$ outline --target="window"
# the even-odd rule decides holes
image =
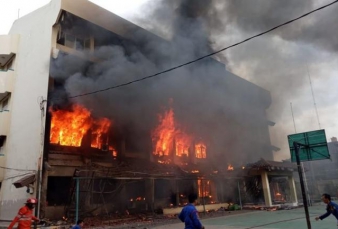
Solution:
[[[5,144],[6,136],[0,136],[0,156],[3,156],[4,154],[4,150]]]
[[[5,71],[12,70],[13,64],[15,57],[15,55],[13,55],[8,61],[8,62],[3,65],[0,64],[0,71]]]
[[[9,97],[8,97],[3,100],[2,101],[0,104],[0,111],[8,111],[9,109]]]
[[[64,45],[67,47],[78,50],[90,49],[90,38],[82,39],[84,38],[79,38],[73,35],[69,34],[64,34]]]

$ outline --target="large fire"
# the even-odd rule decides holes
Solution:
[[[89,130],[91,134],[91,147],[96,148],[102,148],[103,144],[107,143],[108,139],[103,135],[107,134],[109,129],[111,125],[111,121],[105,118],[96,119],[92,118],[89,110],[78,104],[74,104],[71,110],[50,110],[52,115],[51,126],[50,139],[50,143],[58,144],[66,146],[81,146],[82,140],[85,134],[87,134]]]
[[[152,138],[153,142],[157,142],[155,144],[154,154],[156,155],[163,156],[168,156],[169,152],[173,145],[173,142],[176,130],[175,129],[174,117],[174,113],[172,109],[169,109],[171,110],[165,112],[164,115],[159,115],[160,124],[158,126],[153,132],[152,134]]]
[[[186,156],[188,157],[190,153],[195,153],[196,158],[206,158],[206,146],[204,143],[200,142],[193,147],[194,137],[188,134],[184,131],[182,129],[175,119],[174,110],[170,107],[171,108],[158,116],[159,124],[152,132],[152,139],[154,147],[153,155],[162,156],[168,156],[173,153],[179,157]]]

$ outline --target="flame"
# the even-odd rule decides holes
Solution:
[[[191,173],[199,173],[199,170],[192,170]]]
[[[91,147],[96,148],[102,148],[103,142],[103,140],[102,135],[103,135],[107,133],[111,125],[111,121],[106,118],[102,118],[98,120],[95,120],[93,124],[93,126],[97,128],[92,128],[92,138]]]
[[[112,153],[112,156],[115,157],[117,157],[117,151],[111,146],[109,146],[109,151],[113,152]]]
[[[199,143],[195,145],[196,158],[206,158],[206,148],[205,144],[201,143]]]
[[[155,155],[164,156],[168,156],[173,144],[173,140],[175,133],[174,113],[172,109],[169,109],[171,110],[165,112],[163,116],[159,114],[159,119],[160,123],[157,128],[153,131],[152,136],[153,142],[156,142],[154,153]]]
[[[161,160],[158,160],[158,163],[163,164],[170,164],[170,160],[163,160],[165,161]]]
[[[96,148],[102,148],[104,141],[104,135],[107,134],[111,125],[111,121],[106,118],[93,119],[89,110],[82,106],[77,104],[72,104],[72,110],[57,110],[55,111],[51,109],[50,111],[52,115],[51,126],[50,139],[50,143],[58,144],[68,146],[81,146],[82,140],[85,135],[89,130],[92,135],[91,147]]]
[[[84,135],[89,129],[91,127],[92,121],[90,117],[90,112],[82,106],[76,104],[72,106],[72,111],[66,111],[62,110],[52,111],[51,109],[52,117],[51,125],[50,142],[53,143],[59,143],[60,145],[75,146],[80,146],[82,139]]]
[[[195,149],[191,149],[194,138],[190,135],[183,131],[179,124],[175,120],[175,115],[171,106],[169,109],[162,114],[158,115],[159,124],[152,132],[152,139],[154,147],[153,155],[161,156],[168,156],[173,153],[179,157],[185,156],[189,156],[189,150],[195,150],[196,158],[206,158],[206,148],[205,144],[201,143],[195,145]],[[170,104],[173,102],[170,100]],[[161,162],[158,163],[162,163],[162,159]]]
[[[180,157],[184,155],[188,156],[189,154],[189,148],[191,144],[192,140],[192,137],[182,132],[180,133],[179,133],[175,136],[176,142],[176,156],[180,156]]]
[[[202,180],[198,180],[198,193],[199,197],[209,197],[210,193],[210,181],[205,182]]]
[[[234,167],[230,164],[229,163],[227,170],[230,171],[234,170]]]

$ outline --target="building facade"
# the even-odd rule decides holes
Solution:
[[[220,120],[207,125],[214,125],[207,130],[201,125],[191,129],[204,130],[202,136],[208,140],[208,156],[204,156],[203,149],[197,149],[198,142],[197,138],[179,149],[178,136],[171,141],[172,153],[157,152],[152,149],[151,138],[152,128],[145,127],[148,134],[144,135],[142,131],[133,129],[131,135],[121,130],[123,137],[115,137],[112,149],[102,143],[93,150],[93,143],[79,146],[62,144],[60,140],[52,141],[53,126],[51,122],[56,113],[49,112],[56,92],[64,90],[66,83],[55,75],[60,74],[55,68],[63,69],[72,67],[72,63],[65,63],[58,67],[58,60],[65,56],[85,62],[86,66],[100,61],[95,52],[103,47],[120,45],[125,48],[126,53],[132,53],[135,46],[147,50],[146,40],[151,40],[153,45],[170,43],[88,1],[52,0],[49,4],[15,21],[8,35],[0,36],[0,162],[1,166],[0,173],[1,186],[0,195],[0,219],[7,220],[12,218],[28,197],[39,197],[40,203],[38,210],[44,210],[44,216],[53,214],[54,206],[49,206],[48,202],[54,202],[58,212],[62,211],[64,202],[59,203],[55,199],[55,189],[63,193],[60,198],[68,195],[69,181],[74,175],[74,170],[88,166],[87,156],[84,160],[81,153],[96,153],[100,150],[114,155],[109,160],[128,158],[141,158],[160,163],[170,163],[175,160],[177,165],[183,163],[185,167],[190,163],[203,165],[203,159],[208,158],[215,159],[208,162],[216,167],[215,171],[231,163],[238,167],[256,161],[261,157],[272,160],[272,147],[270,143],[269,128],[273,123],[266,118],[266,109],[270,106],[271,100],[269,92],[225,70],[225,65],[211,59],[200,64],[221,73],[215,76],[222,87],[217,101],[225,107],[217,113]],[[100,166],[117,167],[112,163],[104,164],[100,160]],[[216,137],[208,139],[211,131],[218,132]],[[154,63],[158,60],[149,55],[148,59]],[[199,183],[195,180],[192,186],[198,187]],[[134,139],[147,139],[140,143]],[[148,181],[141,185],[150,187]],[[198,173],[194,168],[190,173]],[[63,188],[57,184],[68,185]],[[94,105],[87,109],[96,109]],[[142,152],[141,156],[135,152]],[[129,189],[136,189],[133,185]],[[210,191],[215,188],[210,186]]]

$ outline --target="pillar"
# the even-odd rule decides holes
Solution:
[[[263,193],[264,193],[265,205],[269,207],[272,206],[272,202],[271,197],[270,188],[269,184],[268,175],[266,171],[263,171],[261,174],[262,183]]]
[[[298,203],[296,188],[295,183],[293,176],[289,176],[288,179],[289,184],[290,192],[291,201],[294,203]]]
[[[171,203],[175,206],[179,206],[179,181],[175,179],[171,179],[170,182],[171,191],[170,195],[171,199],[170,197]],[[173,200],[174,198],[175,200],[175,201]]]
[[[37,201],[41,201],[40,210],[40,218],[44,218],[46,215],[47,200],[47,196],[48,178],[48,171],[44,170],[42,174],[42,180],[41,195],[41,199]],[[35,190],[37,190],[36,188]]]
[[[149,210],[149,209],[153,212],[154,212],[155,200],[155,182],[154,178],[149,179],[145,180],[146,189],[145,198],[146,198],[147,210]]]

